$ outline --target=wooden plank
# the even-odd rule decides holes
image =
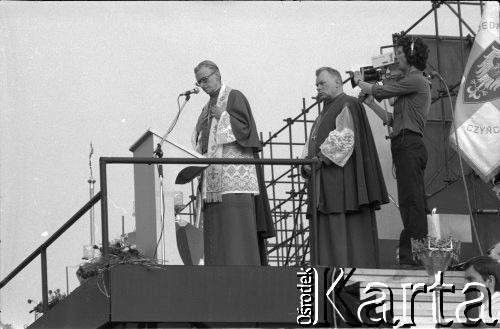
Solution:
[[[357,281],[380,282],[390,282],[413,283],[428,283],[428,275],[423,276],[397,275],[368,274],[354,274],[349,281]],[[444,282],[450,284],[463,284],[465,280],[463,275],[461,276],[449,276],[445,274],[443,278]]]
[[[419,276],[426,277],[427,275],[427,271],[423,269],[421,270],[412,270],[390,269],[369,269],[357,268],[352,276],[359,275],[367,275],[374,276],[378,275],[387,276],[410,276],[421,277]],[[464,271],[446,271],[444,276],[455,277],[459,277],[464,278]],[[347,267],[344,271],[347,273],[352,269]]]
[[[444,293],[444,299],[445,303],[460,303],[466,300],[464,294],[458,294]],[[432,294],[428,293],[429,294],[417,294],[414,301],[423,302],[432,302]],[[403,297],[402,290],[393,290],[393,299],[398,302],[402,302]],[[380,296],[378,295],[382,295],[374,292],[365,294],[362,290],[360,294],[361,299],[365,299],[375,295]],[[411,292],[407,291],[406,296],[407,301],[411,300],[412,295]],[[387,299],[390,295],[386,292]]]
[[[395,282],[383,282],[384,284],[392,290],[394,290],[398,289],[402,290],[401,283]],[[457,292],[462,290],[464,286],[464,284],[456,284],[455,287],[455,289]],[[365,282],[360,282],[360,289],[363,289],[368,286],[368,285],[370,282],[363,281]],[[427,285],[428,289],[430,285]],[[409,291],[409,288],[406,289]],[[375,286],[378,287],[380,286]]]
[[[432,312],[432,303],[430,302],[415,302],[413,305],[414,310],[420,310],[425,311]],[[396,314],[402,314],[403,312],[403,307],[405,307],[407,311],[407,313],[409,313],[411,309],[411,303],[407,302],[405,306],[401,303],[393,303],[395,315]],[[459,303],[447,303],[443,304],[443,310],[453,311],[454,312]],[[388,301],[386,304],[388,308],[390,308],[390,304]],[[379,306],[377,309],[381,308],[383,306]]]

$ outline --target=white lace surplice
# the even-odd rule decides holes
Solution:
[[[344,106],[341,113],[336,117],[336,129],[330,132],[329,135],[321,145],[320,149],[323,155],[339,166],[343,167],[352,155],[355,143],[354,127],[354,123],[348,107]]]
[[[255,165],[235,164],[223,165],[222,174],[222,194],[231,193],[248,193],[259,194],[259,190]],[[222,157],[225,158],[253,158],[253,152],[251,148],[244,148],[237,143],[231,127],[229,114],[225,110],[220,117],[216,136],[217,144],[223,144]]]

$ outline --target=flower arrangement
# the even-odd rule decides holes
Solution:
[[[423,264],[427,271],[428,277],[428,283],[431,284],[434,282],[435,275],[440,271],[444,273],[448,268],[453,260],[458,261],[459,258],[461,242],[449,236],[448,238],[437,238],[433,236],[429,236],[419,240],[415,239],[411,239],[412,247],[412,252],[414,259],[419,261]]]
[[[419,239],[411,239],[412,249],[412,253],[415,260],[422,260],[422,258],[430,257],[435,256],[448,257],[453,260],[458,261],[460,252],[461,242],[455,239],[451,235],[447,238],[439,238],[432,236],[428,236],[427,238]]]
[[[120,264],[139,264],[151,267],[158,265],[156,261],[143,257],[139,252],[135,244],[131,244],[126,241],[127,236],[122,236],[121,238],[111,241],[108,249],[109,253],[105,259],[102,255],[102,248],[94,245],[94,249],[99,249],[99,255],[80,265],[76,273],[77,276],[81,284],[83,283],[92,277],[100,275],[105,270]]]
[[[63,300],[66,296],[66,294],[61,293],[59,288],[53,291],[51,290],[48,291],[48,309],[50,309],[56,305],[59,301]],[[38,318],[43,312],[43,306],[42,302],[40,302],[30,310],[29,313],[35,313],[35,318]],[[28,299],[28,304],[32,304],[35,303],[33,299]]]

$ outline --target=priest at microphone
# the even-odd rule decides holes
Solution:
[[[275,235],[262,172],[260,166],[243,164],[230,165],[212,164],[204,172],[201,179],[200,194],[204,202],[201,202],[204,234],[204,265],[266,265],[267,259],[264,240]],[[243,93],[222,83],[219,68],[213,61],[205,60],[198,64],[194,70],[197,86],[210,96],[198,119],[192,139],[195,150],[209,158],[229,158],[244,159],[258,157],[256,153],[261,151],[261,143],[249,103]]]

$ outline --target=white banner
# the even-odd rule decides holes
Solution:
[[[500,169],[500,42],[499,3],[495,1],[487,1],[479,29],[466,66],[457,98],[455,107],[454,124],[456,128],[457,137],[453,128],[450,135],[451,144],[484,181],[490,180]]]

